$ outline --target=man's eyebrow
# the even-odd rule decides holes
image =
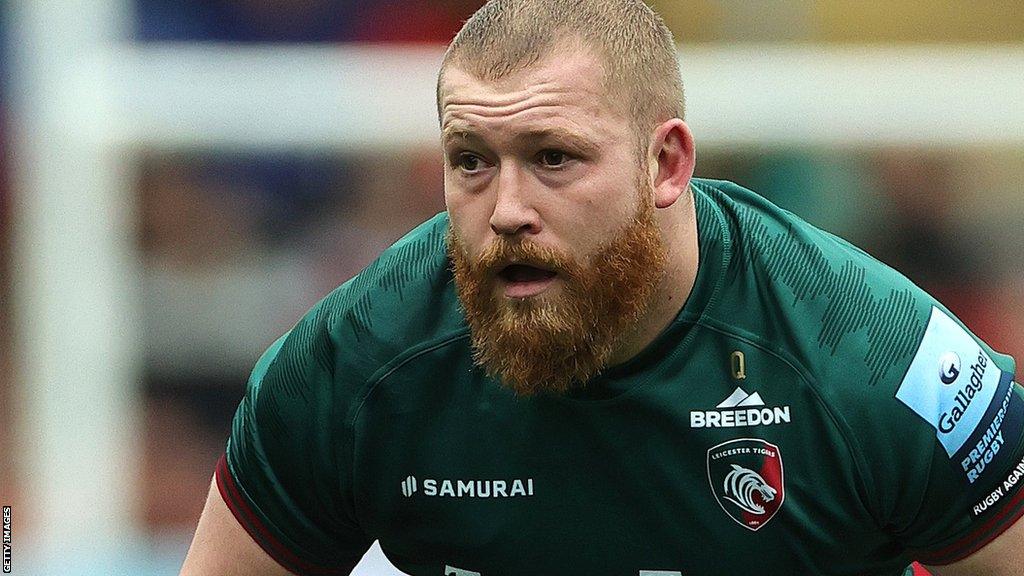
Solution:
[[[596,152],[598,146],[589,138],[585,135],[558,127],[553,127],[527,131],[515,136],[515,141],[519,144],[529,144],[544,141],[570,148],[579,153],[590,154]],[[450,145],[457,141],[478,141],[483,139],[465,126],[450,125],[443,128],[442,133],[442,145]]]
[[[469,130],[463,127],[459,126],[448,125],[443,128],[442,133],[442,144],[447,145],[458,140],[467,140],[474,139],[475,135]]]
[[[586,135],[556,127],[542,129],[529,131],[517,136],[516,141],[526,142],[547,141],[560,145],[572,148],[576,151],[582,153],[593,153],[598,149],[597,145],[589,138]]]

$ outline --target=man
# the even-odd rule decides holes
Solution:
[[[942,575],[1020,575],[1024,562],[1024,442],[1024,393],[1013,381],[1013,361],[978,341],[947,310],[897,273],[847,244],[731,183],[692,179],[695,143],[682,117],[682,91],[671,34],[639,0],[492,0],[468,21],[448,50],[437,82],[448,211],[420,226],[382,254],[374,264],[323,300],[259,359],[182,574],[347,574],[375,538],[396,567],[412,575],[517,575],[900,574],[915,559]]]

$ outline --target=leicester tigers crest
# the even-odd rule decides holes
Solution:
[[[778,447],[763,440],[744,438],[725,442],[709,449],[707,457],[708,474],[713,494],[724,511],[733,519],[750,530],[759,530],[773,518],[783,503],[785,495],[782,457]]]

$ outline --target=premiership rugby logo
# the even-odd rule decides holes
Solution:
[[[720,444],[708,450],[707,463],[709,480],[713,494],[724,511],[739,524],[753,531],[759,530],[773,518],[781,507],[785,498],[783,468],[781,454],[778,447],[763,440],[746,438],[733,440]]]

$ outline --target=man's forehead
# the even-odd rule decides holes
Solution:
[[[594,96],[603,93],[603,86],[600,81],[601,74],[594,67],[581,62],[558,62],[548,66],[536,65],[510,73],[496,79],[484,79],[462,68],[453,66],[445,71],[441,80],[442,98],[442,106],[469,98],[480,98],[497,101],[524,97],[529,94],[537,94],[541,93],[570,95],[575,94]]]
[[[564,120],[562,128],[567,131],[577,131],[587,123],[612,114],[602,82],[603,76],[599,62],[587,55],[567,55],[566,59],[549,58],[525,69],[517,71],[495,80],[486,80],[458,66],[453,66],[445,71],[441,86],[441,124],[446,136],[467,132],[497,121],[512,121],[520,126],[523,131],[538,131],[545,126],[530,127],[530,119],[548,122],[555,117]]]
[[[588,72],[586,77],[599,78],[603,76],[605,59],[589,44],[574,36],[564,36],[550,43],[536,59],[528,64],[522,65],[507,61],[505,57],[514,60],[513,56],[502,53],[501,47],[495,49],[496,54],[475,56],[471,54],[461,54],[446,64],[446,70],[457,70],[474,78],[485,77],[497,77],[494,83],[514,82],[521,77],[535,75],[534,80],[545,78],[549,80],[565,78],[565,73],[574,69]],[[495,69],[504,72],[495,74]]]

